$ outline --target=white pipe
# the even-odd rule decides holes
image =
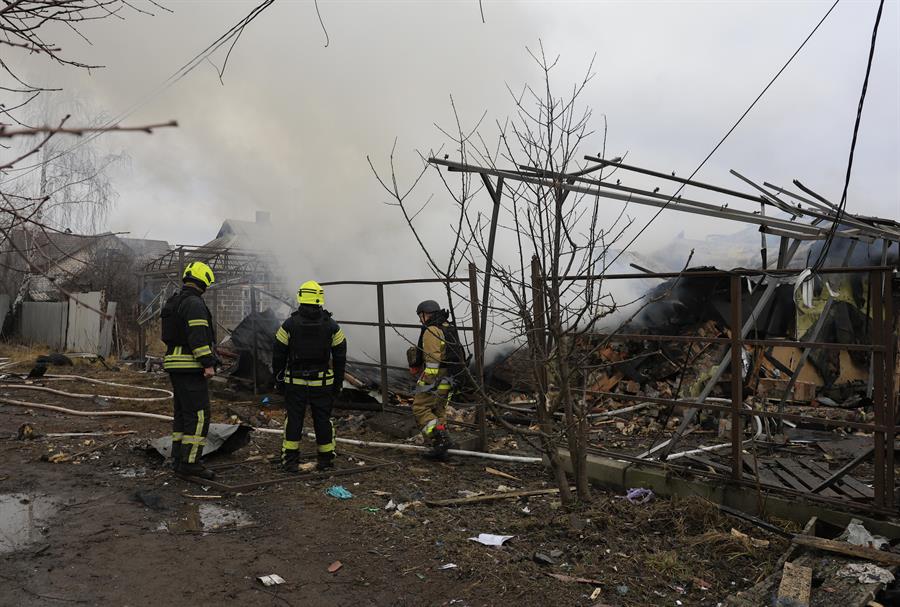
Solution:
[[[525,463],[542,463],[542,458],[536,457],[518,456],[453,449],[449,449],[448,453],[456,455],[477,457],[492,460]],[[406,451],[424,452],[429,450],[423,446],[399,443],[367,441],[337,437],[334,440],[339,443],[372,448],[389,448]],[[254,428],[254,430],[265,433],[283,435],[283,429],[263,428]],[[315,438],[314,433],[308,433],[306,437]]]
[[[0,398],[0,403],[16,406],[49,410],[77,416],[91,417],[96,416],[120,416],[145,418],[172,421],[173,417],[160,414],[130,411],[81,411],[50,405],[39,404]],[[452,449],[447,452],[455,455],[475,457],[491,460],[524,463],[542,463],[542,458],[509,455]],[[409,451],[427,451],[425,447],[414,445],[380,442],[363,441],[337,437],[336,442],[344,444],[377,448],[388,448]],[[251,427],[255,431],[270,434],[283,435],[283,429],[263,428]],[[311,432],[308,437],[315,437]]]
[[[705,446],[694,449],[678,452],[670,455],[665,459],[668,461],[686,456],[697,454],[720,449],[731,446],[732,442],[727,443]],[[747,445],[760,438],[763,432],[763,426],[759,416],[754,416],[753,419],[755,420],[757,428],[756,434],[751,438],[743,441],[742,446]]]
[[[166,415],[133,411],[82,411],[51,405],[26,402],[3,398],[0,398],[0,404],[5,404],[29,408],[42,409],[59,412],[71,415],[88,417],[107,416],[113,417],[118,416],[146,418],[172,421],[172,417]]]
[[[118,400],[144,402],[164,401],[173,397],[173,393],[165,389],[112,382],[74,375],[54,375],[44,375],[47,380],[58,381],[84,381],[89,383],[161,393],[165,396],[155,397],[144,397],[101,395],[93,394],[73,393],[42,386],[30,384],[10,383],[0,384],[0,388],[40,391],[73,398],[90,399],[97,397],[109,400]]]

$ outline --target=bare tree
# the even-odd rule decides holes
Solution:
[[[589,422],[581,369],[590,353],[578,351],[578,338],[595,329],[598,323],[618,309],[617,302],[602,280],[608,255],[631,223],[624,210],[609,215],[598,200],[563,187],[590,173],[599,181],[609,177],[601,166],[581,166],[582,147],[595,136],[601,137],[605,155],[606,128],[599,134],[591,130],[592,111],[580,102],[592,75],[592,62],[583,78],[562,95],[556,93],[552,75],[559,59],[548,59],[541,44],[537,53],[529,51],[541,75],[539,87],[527,85],[518,93],[510,91],[515,107],[514,115],[498,125],[496,137],[482,135],[480,119],[473,129],[463,130],[458,118],[454,130],[444,130],[460,160],[432,158],[408,188],[399,187],[391,154],[391,176],[383,176],[371,166],[393,204],[399,207],[435,274],[446,279],[456,274],[463,261],[482,265],[498,285],[491,293],[492,343],[526,342],[530,355],[536,404],[537,429],[512,428],[545,453],[564,504],[574,503],[559,448],[567,448],[580,501],[591,499],[586,467]],[[457,210],[447,264],[439,263],[439,252],[422,237],[421,208],[414,212],[413,193],[430,167],[434,168]],[[475,206],[477,194],[486,191],[497,206],[496,220],[491,220]],[[505,405],[479,385],[479,398],[498,415]],[[525,179],[503,180],[511,173],[525,174]],[[478,188],[469,180],[478,172],[482,182]],[[458,184],[451,183],[453,173],[461,176]],[[442,164],[456,173],[440,172]],[[589,276],[575,281],[571,276]]]

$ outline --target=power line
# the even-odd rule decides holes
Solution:
[[[858,105],[849,154],[848,162],[842,194],[834,220],[821,250],[813,267],[814,272],[818,271],[824,264],[832,244],[841,219],[845,214],[846,210],[848,191],[854,156],[865,98],[872,65],[878,30],[885,0],[880,0],[871,38],[866,70]]]
[[[840,2],[840,0],[836,0],[794,52],[747,108],[686,180],[690,181],[694,177],[734,131],[796,57]],[[681,192],[687,185],[683,183],[666,201],[629,242],[623,247],[610,264],[615,263],[658,217]]]

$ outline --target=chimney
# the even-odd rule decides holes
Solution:
[[[257,210],[255,216],[255,222],[258,224],[271,224],[271,213],[267,211],[261,211]]]

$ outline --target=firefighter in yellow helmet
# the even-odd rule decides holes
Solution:
[[[411,374],[418,377],[412,410],[423,435],[433,449],[426,455],[430,458],[444,460],[452,445],[446,425],[446,412],[454,382],[464,368],[465,358],[455,325],[449,318],[449,311],[443,310],[435,300],[426,300],[419,304],[416,311],[422,326],[416,347],[409,348],[407,355]]]
[[[196,261],[188,264],[183,273],[183,288],[167,300],[161,311],[162,339],[166,345],[164,368],[169,374],[173,389],[174,401],[172,444],[173,469],[178,473],[210,480],[214,478],[214,473],[203,466],[200,461],[210,422],[210,401],[207,381],[215,374],[216,359],[213,351],[216,340],[212,316],[201,296],[215,280],[212,269],[203,262]]]
[[[282,446],[282,467],[289,472],[298,472],[300,444],[306,408],[310,406],[317,444],[317,470],[331,469],[335,455],[335,435],[331,415],[334,400],[339,396],[343,383],[347,352],[347,341],[341,328],[324,307],[324,289],[315,280],[302,283],[297,295],[298,309],[281,326],[276,333],[273,349],[273,372],[283,380],[287,415]]]

